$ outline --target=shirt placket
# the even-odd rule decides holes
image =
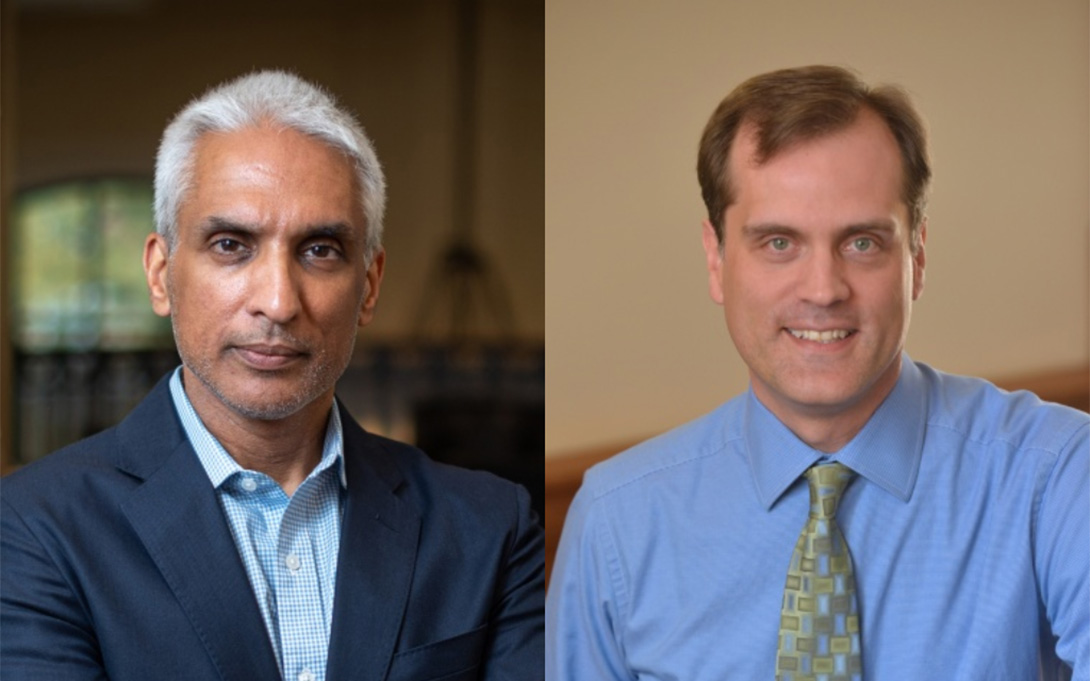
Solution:
[[[325,676],[325,670],[321,662],[328,644],[322,606],[316,595],[320,593],[318,574],[309,528],[315,519],[310,512],[315,480],[308,480],[295,494],[285,513],[280,529],[277,554],[276,596],[281,648],[283,652],[282,672],[286,680],[303,681],[321,681]]]

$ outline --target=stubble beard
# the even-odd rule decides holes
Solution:
[[[178,345],[180,356],[185,367],[222,403],[232,411],[246,419],[272,421],[286,418],[298,412],[331,389],[347,365],[347,360],[340,366],[333,365],[327,352],[321,351],[311,354],[296,389],[278,399],[272,398],[260,401],[252,400],[244,401],[229,394],[215,378],[215,372],[211,361],[191,357]],[[255,382],[262,380],[254,377]]]
[[[296,413],[330,390],[346,369],[350,361],[355,338],[341,358],[323,349],[312,349],[278,326],[270,324],[259,337],[263,340],[279,339],[287,341],[294,347],[306,347],[307,356],[298,385],[286,395],[261,401],[253,400],[245,401],[230,394],[216,377],[215,361],[228,362],[227,354],[233,352],[229,345],[220,349],[216,360],[201,356],[194,356],[179,335],[176,315],[171,313],[172,330],[176,347],[183,364],[218,400],[232,411],[246,419],[271,421],[286,418]],[[248,380],[259,383],[262,379],[256,377]],[[172,311],[178,308],[172,304]]]

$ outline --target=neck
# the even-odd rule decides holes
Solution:
[[[825,405],[802,404],[784,399],[765,389],[764,384],[751,378],[754,393],[762,404],[767,408],[800,439],[812,448],[825,453],[835,453],[848,444],[863,428],[896,385],[901,370],[901,359],[899,354],[890,366],[861,397],[847,404]]]
[[[321,396],[295,413],[281,419],[269,420],[248,418],[229,407],[207,390],[197,377],[183,369],[183,386],[190,401],[205,427],[221,444],[231,457],[243,468],[264,473],[277,482],[290,498],[320,461],[329,417],[333,404],[333,391]]]
[[[816,418],[801,418],[796,415],[781,415],[772,410],[775,415],[798,437],[809,446],[821,452],[829,454],[837,452],[849,443],[859,432],[869,419],[870,413],[859,419],[838,419],[832,420]]]

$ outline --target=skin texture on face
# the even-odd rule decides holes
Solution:
[[[896,383],[912,305],[923,288],[925,227],[921,226],[921,244],[915,255],[910,251],[908,212],[900,196],[902,169],[897,143],[880,117],[866,110],[845,130],[792,146],[760,165],[754,162],[756,145],[753,127],[742,126],[728,160],[737,200],[726,210],[722,250],[711,225],[705,221],[703,235],[712,298],[723,307],[731,338],[748,367],[754,393],[762,403],[809,445],[827,452],[837,451],[860,430]]]
[[[155,313],[171,317],[187,395],[211,432],[223,438],[216,425],[259,426],[258,422],[291,421],[309,431],[323,428],[332,404],[334,385],[351,359],[357,328],[371,322],[383,273],[384,253],[378,251],[367,264],[364,252],[365,222],[351,164],[339,151],[293,130],[261,126],[228,133],[207,133],[196,145],[194,181],[178,212],[178,240],[170,253],[162,236],[153,233],[146,242],[144,260]]]

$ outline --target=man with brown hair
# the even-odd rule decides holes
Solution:
[[[894,87],[870,88],[845,69],[817,66],[762,74],[735,88],[712,115],[700,144],[698,173],[708,214],[702,230],[711,297],[723,307],[730,336],[750,371],[750,389],[715,411],[590,469],[568,515],[548,597],[546,675],[550,679],[955,679],[1090,678],[1090,416],[1022,393],[1008,394],[981,380],[944,374],[908,358],[903,350],[913,304],[923,291],[930,172],[924,127],[905,94]]]

